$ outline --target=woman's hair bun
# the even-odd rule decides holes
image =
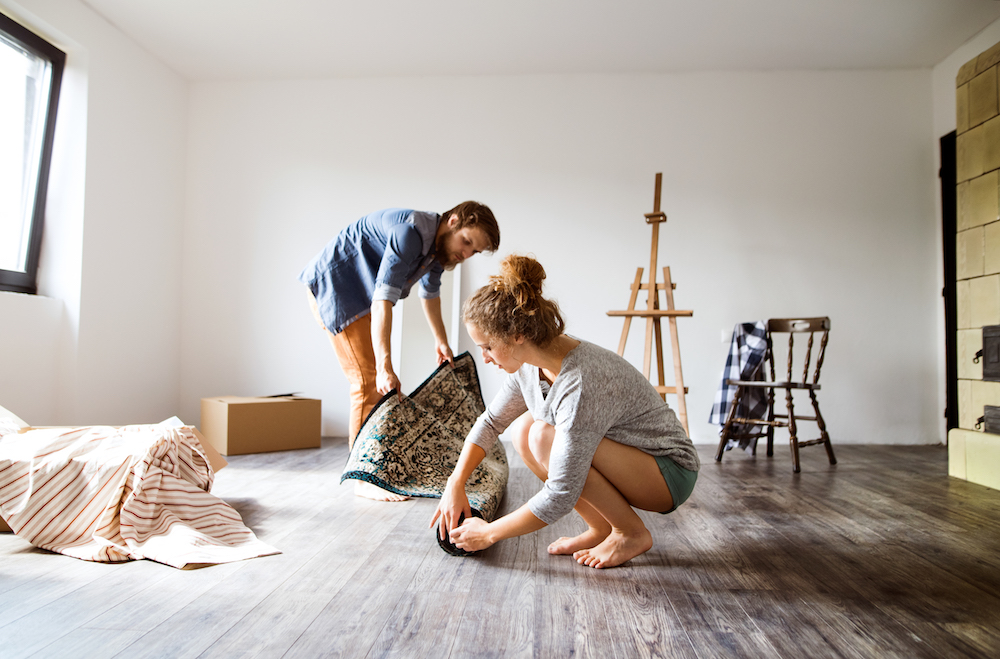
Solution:
[[[536,260],[530,256],[510,255],[503,259],[500,265],[500,271],[498,275],[491,276],[490,281],[496,291],[510,294],[516,301],[516,309],[529,315],[533,315],[539,305],[542,289],[542,283],[546,276],[543,266]]]
[[[540,263],[531,256],[509,255],[501,261],[499,273],[490,277],[489,284],[476,291],[465,303],[463,314],[465,322],[473,324],[488,335],[505,341],[521,336],[540,346],[545,346],[564,331],[565,325],[556,303],[542,297],[542,283],[546,277],[546,272]]]

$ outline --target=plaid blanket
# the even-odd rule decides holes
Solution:
[[[765,320],[738,324],[734,328],[730,349],[710,416],[709,422],[716,425],[724,426],[736,394],[737,386],[728,384],[728,380],[764,380],[763,365],[767,347],[767,332]],[[761,419],[767,412],[767,401],[765,389],[746,389],[736,412],[736,417]],[[743,449],[747,449],[752,438],[744,436],[759,432],[762,427],[743,424],[734,424],[733,434],[743,436],[739,441],[731,440],[726,447],[726,451],[737,445]]]

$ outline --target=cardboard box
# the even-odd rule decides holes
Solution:
[[[200,430],[210,444],[223,455],[233,455],[307,448],[319,448],[321,444],[321,400],[291,396],[252,397],[223,396],[202,399]]]
[[[207,440],[202,433],[199,432],[197,428],[191,428],[197,438],[213,470],[217,472],[229,464],[225,459]]]

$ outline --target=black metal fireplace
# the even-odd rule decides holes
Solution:
[[[982,340],[983,348],[976,355],[975,362],[978,363],[982,358],[983,368],[983,380],[996,381],[1000,381],[1000,325],[984,326],[982,329]]]
[[[995,381],[1000,382],[1000,325],[982,327],[982,350],[976,353],[974,363],[982,361],[983,371],[982,379],[988,381]],[[976,425],[977,430],[984,426],[985,433],[1000,434],[1000,406],[985,405],[983,416],[978,419]]]

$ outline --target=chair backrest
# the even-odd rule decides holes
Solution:
[[[776,381],[775,373],[773,335],[788,333],[787,352],[787,363],[785,375],[786,381],[817,384],[819,379],[831,324],[829,317],[815,317],[813,318],[789,318],[771,319],[767,320],[768,338],[768,358],[771,380]],[[804,362],[801,379],[795,380],[793,374],[793,357],[795,353],[795,335],[809,333],[808,341],[802,356]],[[814,344],[814,338],[816,334],[820,335],[819,345],[814,368],[810,379],[810,369]]]

